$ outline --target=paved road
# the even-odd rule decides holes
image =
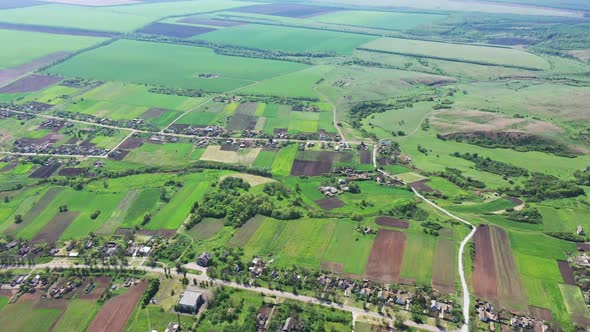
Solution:
[[[270,296],[286,299],[290,299],[307,303],[320,305],[350,312],[352,313],[353,317],[365,317],[380,321],[384,319],[390,323],[393,323],[394,319],[383,316],[375,312],[366,311],[359,308],[331,302],[321,301],[316,298],[302,295],[298,295],[288,292],[259,287],[254,287],[230,281],[225,281],[208,277],[206,273],[198,274],[187,273],[186,277],[190,280],[194,279],[199,282],[206,281],[218,286],[223,286],[257,292]],[[89,266],[79,264],[75,265],[64,260],[60,260],[42,264],[38,264],[31,267],[35,269],[56,268],[88,268]],[[433,326],[422,324],[418,324],[409,320],[403,321],[406,325],[420,330],[432,332],[442,332],[439,328]],[[151,273],[164,274],[164,269],[158,267],[136,266],[135,268]],[[25,266],[11,266],[4,269],[19,269]],[[190,269],[194,268],[193,264],[188,264],[184,266]],[[200,268],[199,270],[204,271]]]

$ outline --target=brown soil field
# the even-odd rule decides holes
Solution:
[[[429,179],[425,179],[423,180],[422,180],[410,183],[409,186],[412,188],[422,192],[426,192],[430,193],[435,192],[435,190],[427,185],[425,184],[430,181]]]
[[[54,105],[46,103],[39,102],[33,101],[34,102],[30,102],[26,103],[27,106],[33,110],[31,111],[38,112],[42,112],[47,110],[53,107]]]
[[[68,306],[68,300],[63,298],[59,299],[38,299],[33,306],[33,308],[38,309],[66,309]],[[59,319],[55,321],[59,321]]]
[[[578,243],[577,246],[577,250],[579,251],[590,252],[590,243]]]
[[[496,274],[496,268],[494,262],[494,258],[490,227],[487,225],[482,225],[477,228],[476,232],[474,235],[475,253],[473,277],[474,293],[476,296],[487,300],[494,303],[497,303],[498,296]]]
[[[532,306],[529,306],[529,311],[533,317],[546,321],[553,321],[553,319],[552,312],[549,310],[544,308]]]
[[[0,167],[0,172],[8,172],[15,168],[20,163],[16,162],[12,162],[6,165],[1,168]]]
[[[142,236],[156,236],[166,238],[174,236],[176,234],[176,230],[144,230],[146,229],[138,231],[140,232],[137,233]]]
[[[242,114],[234,114],[231,118],[228,124],[228,130],[234,131],[253,130],[256,126],[258,118],[254,116]]]
[[[138,138],[130,137],[124,141],[119,147],[119,149],[131,150],[140,147],[143,143],[144,142],[142,138]]]
[[[528,305],[527,299],[522,286],[517,266],[513,256],[509,238],[507,234],[502,228],[496,227],[490,227],[494,259],[497,275],[498,294],[500,305],[514,312],[526,312]]]
[[[290,174],[292,176],[317,176],[329,173],[332,168],[332,162],[329,160],[319,161],[299,160],[295,159]]]
[[[574,272],[573,270],[567,261],[559,260],[558,261],[558,265],[563,279],[565,284],[574,285],[576,285],[575,281]]]
[[[62,212],[53,217],[33,239],[32,242],[35,243],[48,243],[55,242],[59,239],[61,235],[74,219],[78,216],[80,212],[76,211],[69,211],[65,212]]]
[[[231,27],[246,24],[242,22],[240,22],[228,21],[216,19],[212,19],[195,17],[189,17],[178,21],[176,22],[184,23],[200,25],[204,25],[222,27]]]
[[[229,241],[229,244],[234,246],[241,247],[247,244],[249,240],[259,227],[264,220],[264,216],[258,215],[253,218],[249,220],[243,225],[237,229],[237,230]]]
[[[64,135],[55,133],[49,133],[43,137],[39,138],[20,138],[18,141],[23,144],[31,144],[40,145],[48,143],[53,144],[59,142],[62,138],[63,140]]]
[[[131,228],[117,228],[117,230],[115,232],[116,235],[119,235],[124,236],[133,234],[133,231],[135,231]]]
[[[402,262],[406,239],[406,234],[402,232],[381,229],[378,232],[370,254],[365,274],[368,279],[388,283],[398,283],[400,279],[399,276]]]
[[[72,177],[80,176],[86,172],[86,168],[64,168],[60,170],[58,174],[61,176]]]
[[[41,68],[49,65],[68,56],[71,53],[67,52],[56,52],[37,59],[23,64],[13,68],[5,69],[0,69],[0,86],[6,84],[19,78],[31,72],[33,72]]]
[[[291,4],[266,4],[264,5],[254,5],[230,9],[234,12],[240,12],[287,17],[302,18],[307,18],[322,15],[341,10],[334,7],[327,7]]]
[[[372,156],[371,151],[367,150],[363,150],[365,151],[360,151],[359,154],[361,164],[372,164],[373,160],[372,161]]]
[[[120,153],[118,155],[114,156],[109,155],[109,158],[115,160],[120,161],[124,159],[130,152],[130,150],[118,149],[116,150]]]
[[[192,26],[172,24],[162,23],[153,23],[146,26],[139,30],[138,29],[138,33],[161,35],[180,38],[188,38],[197,35],[203,34],[208,32],[215,31],[215,29],[203,27]]]
[[[390,227],[394,227],[406,229],[409,227],[409,222],[406,221],[401,219],[390,217],[377,217],[375,220],[378,225]]]
[[[47,178],[51,176],[55,171],[61,167],[61,163],[55,163],[48,165],[44,165],[35,170],[31,175],[28,176],[31,178]]]
[[[457,80],[453,78],[449,77],[442,76],[428,75],[430,76],[426,76],[409,79],[403,79],[402,81],[412,85],[422,85],[435,86],[447,84],[456,82]]]
[[[150,108],[139,116],[139,118],[144,119],[154,119],[158,118],[167,112],[167,110],[166,109],[156,108]]]
[[[510,201],[516,205],[520,205],[524,203],[521,199],[514,197],[508,196],[510,197],[506,197],[506,199]]]
[[[124,328],[135,306],[141,297],[147,286],[147,282],[141,282],[141,283],[133,287],[125,293],[114,297],[108,300],[97,314],[89,326],[86,332],[105,332],[122,331]]]
[[[85,288],[88,286],[89,282],[84,283],[80,288],[80,291],[78,295],[79,298],[85,300],[98,300],[102,296],[109,286],[111,282],[112,278],[105,276],[98,277],[93,277],[93,281],[95,284],[95,288],[88,294],[84,293]]]
[[[455,243],[453,240],[452,230],[448,229],[442,229],[436,245],[435,255],[433,263],[432,284],[433,289],[437,290],[444,293],[452,294],[456,292],[456,286],[455,282],[456,278],[456,260]]]
[[[342,207],[346,205],[343,201],[337,198],[331,197],[333,198],[327,198],[315,201],[315,203],[319,206],[324,210],[328,210],[327,211]]]

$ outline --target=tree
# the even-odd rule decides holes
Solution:
[[[17,224],[21,224],[19,223],[23,222],[23,218],[22,215],[18,214],[16,216],[15,214],[14,220],[15,218],[15,223]]]

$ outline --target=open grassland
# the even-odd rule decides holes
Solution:
[[[254,162],[258,155],[261,150],[260,148],[253,148],[240,151],[225,151],[221,149],[221,146],[213,146],[211,145],[206,148],[200,159],[204,161],[210,161],[223,163],[238,164],[249,166]]]
[[[68,307],[63,314],[56,325],[52,330],[54,332],[67,332],[75,330],[85,330],[88,326],[98,311],[99,306],[95,301],[85,300],[79,300],[77,299],[70,302]]]
[[[52,326],[62,313],[63,309],[38,308],[34,308],[34,301],[20,301],[20,302],[6,305],[0,312],[0,325],[4,331],[32,331],[49,332]]]
[[[120,40],[109,45],[77,56],[65,62],[48,69],[49,73],[68,76],[135,83],[143,83],[195,89],[199,88],[215,91],[226,91],[250,84],[254,81],[266,79],[308,67],[302,64],[282,61],[246,58],[218,55],[211,49],[197,47],[125,40]],[[209,79],[198,77],[202,73],[214,73],[222,76],[217,79]]]
[[[336,226],[326,250],[323,256],[323,260],[333,264],[342,264],[342,271],[332,271],[335,272],[340,272],[363,275],[373,243],[374,237],[370,235],[364,235],[361,231],[357,230],[358,225],[353,222],[343,221],[339,221]]]
[[[241,90],[239,93],[257,95],[266,95],[292,97],[319,98],[320,97],[314,89],[316,82],[323,78],[326,73],[331,70],[331,66],[314,66],[303,70],[269,79]]]
[[[61,35],[22,31],[0,30],[0,43],[3,45],[10,45],[10,47],[4,47],[0,55],[0,68],[7,68],[14,67],[57,52],[71,52],[86,48],[99,43],[107,39],[94,37]],[[4,11],[0,11],[0,16],[2,15]]]
[[[346,205],[342,207],[332,210],[333,212],[346,213],[359,213],[365,215],[376,215],[380,210],[384,211],[393,207],[407,203],[414,200],[413,193],[407,190],[399,188],[381,186],[374,182],[363,181],[358,184],[362,192],[357,194],[345,193],[339,196],[339,199],[343,201]],[[363,207],[363,201],[370,204]],[[319,193],[317,189],[313,189]]]
[[[113,12],[107,10],[87,7],[72,6],[56,4],[48,4],[48,5],[2,10],[0,13],[0,22],[4,22],[20,24],[42,25],[56,27],[76,28],[80,29],[115,32],[129,32],[141,27],[150,22],[153,18]]]
[[[196,180],[187,181],[184,185],[160,211],[146,224],[145,228],[150,230],[169,229],[173,230],[178,228],[185,220],[188,216],[194,202],[199,201],[205,194],[209,187],[209,182],[200,179]]]
[[[245,257],[251,257],[255,255],[272,255],[275,264],[281,267],[289,267],[294,264],[301,267],[315,268],[319,268],[323,255],[327,248],[331,237],[336,227],[336,222],[329,219],[303,219],[296,221],[282,221],[269,218],[265,218],[264,222],[261,224],[244,247],[244,253]]]
[[[127,162],[138,164],[144,164],[160,166],[176,166],[185,165],[190,162],[198,160],[198,156],[202,150],[194,147],[194,145],[190,143],[167,143],[163,144],[144,144],[140,147],[131,151],[124,159]]]
[[[392,132],[398,133],[399,131],[409,134],[416,130],[420,130],[420,125],[428,115],[433,112],[432,105],[429,103],[423,102],[425,103],[417,103],[407,108],[389,110],[385,112],[371,115],[362,121],[363,127],[369,132],[375,133],[379,137],[391,137]]]
[[[226,28],[200,35],[194,38],[209,41],[255,48],[277,50],[291,52],[330,52],[350,55],[355,48],[375,38],[370,36],[356,34],[310,29],[286,27],[249,24]]]
[[[416,56],[444,60],[451,60],[479,64],[484,64],[537,69],[544,69],[548,68],[547,62],[541,57],[530,53],[515,49],[470,45],[452,44],[435,42],[390,38],[381,38],[362,45],[361,49],[387,53]]]
[[[370,11],[337,11],[313,18],[313,20],[323,23],[329,23],[365,27],[388,30],[404,30],[413,28],[417,26],[432,24],[444,19],[446,15],[415,13],[389,12]]]
[[[421,232],[420,233],[419,229],[406,232],[407,238],[400,274],[400,277],[407,279],[414,280],[418,285],[430,287],[432,283],[433,262],[437,238],[431,235],[425,234]]]

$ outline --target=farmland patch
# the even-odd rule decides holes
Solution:
[[[52,243],[57,241],[65,230],[70,224],[80,213],[76,211],[67,211],[65,212],[61,212],[54,216],[32,240],[33,243]]]
[[[406,240],[406,234],[401,232],[381,229],[378,232],[371,251],[365,273],[368,279],[389,283],[395,283],[399,282],[400,273]]]
[[[62,80],[62,77],[52,76],[39,75],[33,74],[20,79],[19,80],[0,88],[0,93],[18,93],[33,92],[41,90]]]
[[[199,25],[204,25],[220,27],[230,27],[245,24],[245,23],[240,22],[223,20],[206,18],[202,17],[187,17],[189,18],[185,18],[178,21],[180,23],[185,23]]]
[[[99,332],[122,331],[134,308],[147,286],[147,282],[141,282],[123,294],[114,297],[108,300],[103,306],[87,329],[88,332]]]
[[[317,17],[313,20],[320,22],[362,27],[390,30],[403,30],[413,28],[417,26],[431,24],[446,18],[446,15],[415,13],[389,12],[372,11],[338,11]]]
[[[455,279],[456,281],[456,260],[455,243],[453,240],[453,229],[441,229],[437,242],[433,264],[432,283],[433,290],[434,289],[444,293],[451,294],[456,293]]]
[[[573,321],[583,326],[588,326],[590,323],[590,313],[587,308],[581,290],[576,286],[569,285],[563,284],[559,284],[560,289],[568,311]]]
[[[182,25],[164,23],[160,23],[156,22],[146,26],[139,30],[138,29],[138,33],[161,35],[180,38],[186,38],[210,32],[216,30],[210,28]]]
[[[196,225],[187,232],[188,235],[195,240],[206,240],[211,238],[217,233],[224,227],[224,219],[205,219]]]
[[[200,160],[234,164],[240,164],[249,166],[253,163],[261,149],[257,148],[247,149],[243,151],[225,151],[221,150],[221,146],[208,146],[202,156],[201,156]]]
[[[24,63],[12,68],[8,69],[0,69],[0,85],[3,85],[15,80],[25,75],[30,72],[32,72],[51,64],[57,61],[66,57],[70,53],[66,52],[56,52],[46,56]]]
[[[341,200],[337,198],[333,197],[329,198],[327,198],[315,201],[316,204],[321,208],[328,211],[331,210],[346,206],[346,204]]]
[[[243,225],[239,228],[236,231],[232,237],[229,241],[229,244],[235,246],[239,247],[243,247],[250,239],[264,220],[264,216],[258,215],[253,218],[249,220]]]
[[[576,285],[573,270],[567,261],[559,260],[558,259],[558,264],[561,275],[565,283],[569,285]]]
[[[308,5],[290,4],[265,4],[263,5],[254,5],[235,8],[231,9],[231,11],[238,12],[258,14],[266,15],[301,18],[308,18],[341,10],[335,7],[325,7]]]
[[[43,165],[36,169],[29,177],[32,178],[47,178],[51,176],[55,171],[61,167],[61,163],[57,163],[52,163],[47,165]]]
[[[490,225],[480,225],[474,235],[475,252],[473,277],[474,291],[475,295],[488,301],[497,302],[498,296],[496,273],[496,267],[494,261],[494,251],[493,253]]]
[[[401,228],[406,229],[409,227],[409,223],[407,221],[396,218],[390,217],[377,217],[375,221],[379,225],[383,226]]]

